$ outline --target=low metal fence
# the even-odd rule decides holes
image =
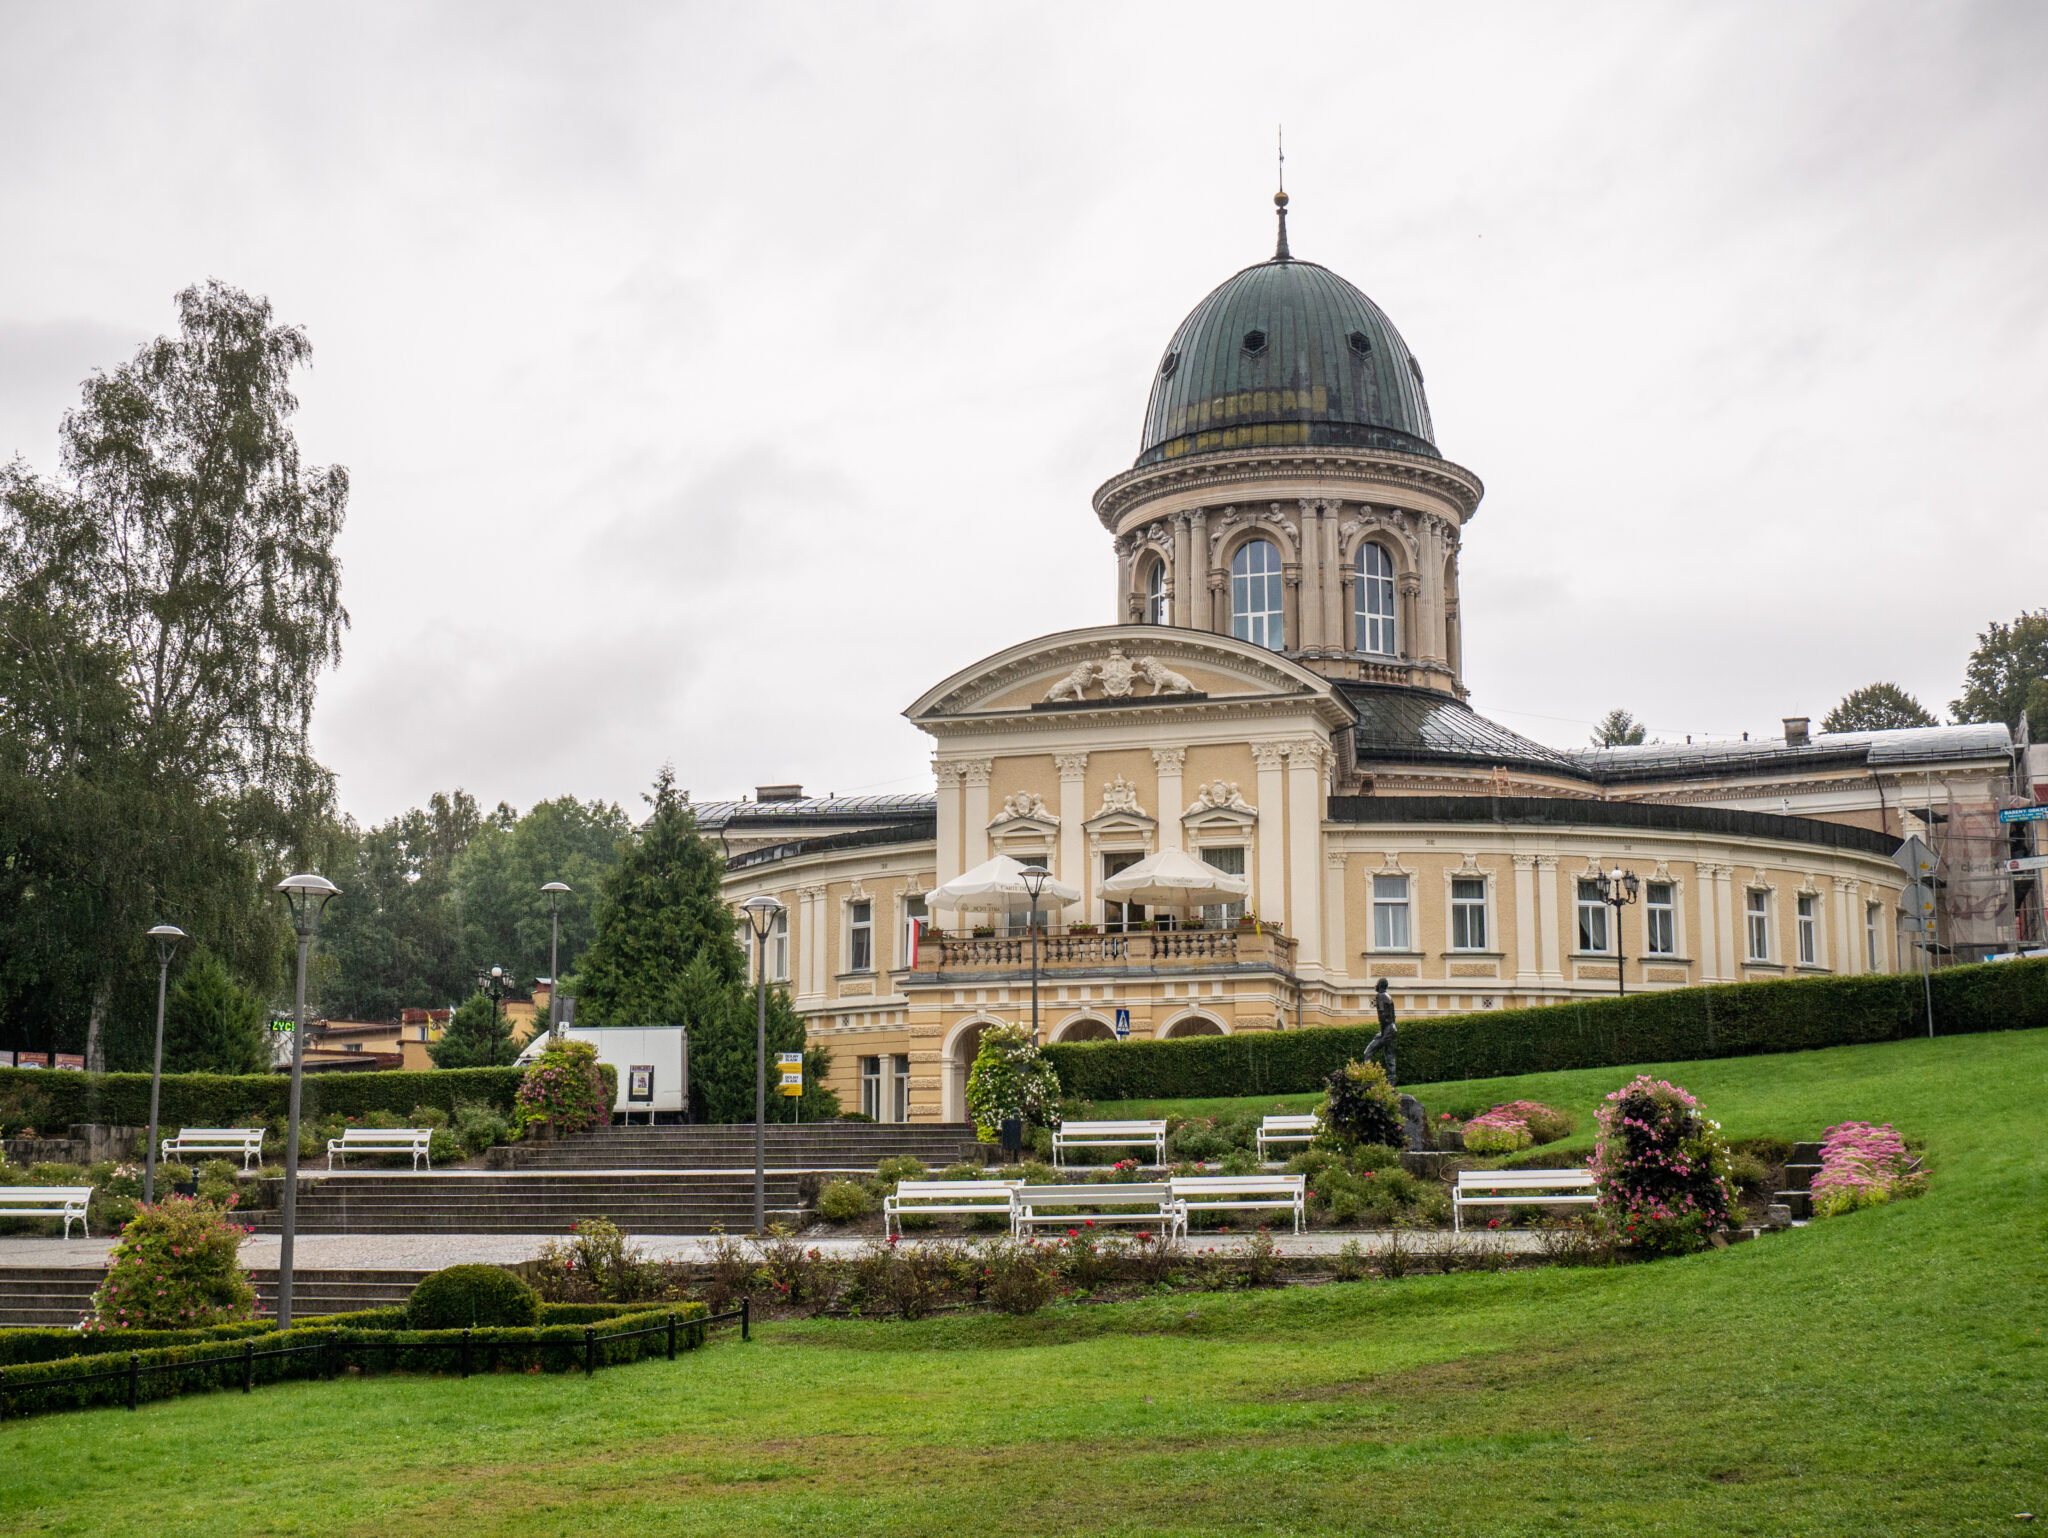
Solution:
[[[140,1352],[130,1352],[125,1364],[55,1377],[38,1377],[33,1381],[10,1381],[8,1369],[0,1369],[0,1420],[14,1417],[20,1401],[56,1389],[126,1379],[126,1408],[138,1409],[142,1379],[161,1375],[203,1373],[213,1369],[240,1367],[241,1392],[252,1393],[256,1380],[256,1364],[263,1360],[313,1356],[319,1358],[308,1377],[333,1378],[339,1372],[342,1356],[370,1357],[387,1352],[394,1369],[405,1352],[457,1352],[458,1376],[465,1379],[474,1373],[476,1348],[486,1351],[485,1370],[495,1372],[502,1352],[579,1352],[585,1377],[592,1377],[600,1364],[600,1346],[609,1343],[666,1334],[666,1359],[674,1361],[680,1340],[691,1350],[704,1344],[710,1326],[738,1322],[741,1340],[750,1340],[750,1304],[744,1297],[736,1309],[687,1319],[669,1311],[659,1322],[633,1329],[598,1332],[596,1325],[586,1326],[581,1339],[507,1340],[495,1337],[476,1343],[471,1329],[461,1330],[459,1338],[428,1341],[380,1340],[335,1328],[324,1340],[259,1349],[252,1337],[236,1352],[202,1359],[144,1363]]]

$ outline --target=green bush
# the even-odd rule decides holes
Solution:
[[[600,1077],[594,1046],[587,1042],[564,1038],[547,1046],[526,1071],[515,1097],[515,1118],[522,1128],[546,1122],[556,1134],[579,1135],[608,1122],[616,1085],[608,1089]]]
[[[469,1327],[512,1327],[533,1325],[539,1317],[540,1298],[526,1282],[501,1267],[479,1264],[451,1266],[427,1276],[416,1286],[409,1301],[406,1314],[408,1327],[414,1330],[459,1329]]]
[[[247,1320],[255,1314],[255,1294],[237,1253],[247,1229],[230,1221],[224,1208],[206,1200],[172,1197],[140,1210],[126,1227],[111,1256],[109,1269],[94,1297],[94,1316],[86,1329],[188,1328]]]
[[[815,1204],[818,1215],[824,1220],[841,1224],[857,1220],[872,1210],[872,1201],[866,1189],[856,1181],[836,1180],[826,1184],[819,1193]]]
[[[1900,1039],[1926,1033],[1920,977],[1904,973],[1723,984],[1548,1006],[1413,1019],[1401,1024],[1399,1060],[1405,1082],[1424,1083],[1645,1063],[1740,1056]],[[1314,1091],[1334,1071],[1362,1053],[1378,1028],[1365,1025],[1130,1043],[1060,1043],[1042,1049],[1067,1095],[1098,1101],[1232,1097]],[[2048,959],[1953,967],[1931,978],[1936,1034],[1951,1035],[2048,1027]]]
[[[377,1109],[405,1115],[419,1104],[452,1112],[457,1100],[482,1102],[509,1114],[524,1069],[507,1067],[458,1070],[361,1072],[305,1075],[302,1090],[302,1124],[325,1117],[362,1117]],[[5,1117],[12,1097],[31,1090],[39,1131],[86,1122],[143,1126],[149,1121],[149,1073],[95,1074],[0,1068],[0,1117]],[[167,1137],[183,1126],[250,1126],[283,1121],[288,1112],[289,1076],[281,1072],[248,1075],[164,1074],[159,1119]],[[607,1096],[616,1093],[616,1072],[606,1065]]]
[[[887,1157],[878,1162],[877,1179],[892,1193],[898,1182],[905,1179],[917,1181],[928,1179],[928,1171],[923,1162],[912,1156],[905,1155]]]
[[[1364,1145],[1405,1146],[1406,1139],[1399,1098],[1389,1082],[1386,1072],[1378,1063],[1351,1061],[1329,1075],[1325,1083],[1326,1096],[1317,1113],[1320,1127],[1319,1137],[1346,1148]]]

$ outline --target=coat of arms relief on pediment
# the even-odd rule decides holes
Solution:
[[[1043,696],[1046,703],[1086,699],[1092,686],[1103,699],[1135,698],[1140,685],[1148,687],[1150,696],[1191,695],[1199,692],[1188,678],[1150,657],[1126,658],[1120,646],[1112,644],[1105,659],[1081,661]]]

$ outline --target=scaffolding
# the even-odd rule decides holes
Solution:
[[[2001,784],[1975,775],[1959,789],[1956,780],[1926,768],[1917,797],[1908,793],[1902,813],[1906,833],[1919,835],[1935,854],[1937,869],[1935,883],[1938,912],[1935,934],[1912,937],[1926,950],[1925,960],[1932,967],[1974,962],[2039,942],[2041,932],[2038,882],[2019,892],[2007,862],[2015,855],[2014,830],[2020,828],[2022,842],[2029,824],[2002,823],[1999,811],[2016,803],[2010,776]]]

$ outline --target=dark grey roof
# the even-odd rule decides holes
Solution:
[[[1640,746],[1569,750],[1568,758],[1604,783],[1625,783],[1704,775],[1728,776],[1781,773],[1791,767],[1892,766],[1986,758],[2011,752],[2011,734],[2001,722],[1863,732],[1814,734],[1804,743],[1792,744],[1780,739],[1690,744],[1651,743]]]
[[[1420,368],[1386,314],[1352,283],[1318,264],[1280,257],[1240,271],[1204,298],[1179,326],[1155,375],[1137,464],[1270,445],[1345,445],[1437,457]]]
[[[727,860],[727,870],[739,870],[811,853],[933,840],[936,836],[936,815],[904,822],[811,838],[798,838],[732,855]]]
[[[692,808],[699,830],[713,831],[743,826],[754,828],[786,824],[868,822],[936,815],[936,797],[932,791],[881,795],[810,797],[785,801],[736,800],[693,803]]]
[[[1847,824],[1734,809],[1645,801],[1621,801],[1580,798],[1455,796],[1401,797],[1330,797],[1328,815],[1332,821],[1359,824],[1453,824],[1536,825],[1554,827],[1608,827],[1645,831],[1697,833],[1718,836],[1771,838],[1890,857],[1900,844],[1896,836]]]
[[[1357,713],[1354,740],[1361,769],[1379,763],[1447,762],[1480,767],[1521,767],[1595,784],[1594,775],[1566,754],[1522,736],[1477,713],[1451,695],[1427,689],[1337,681],[1334,686]]]

